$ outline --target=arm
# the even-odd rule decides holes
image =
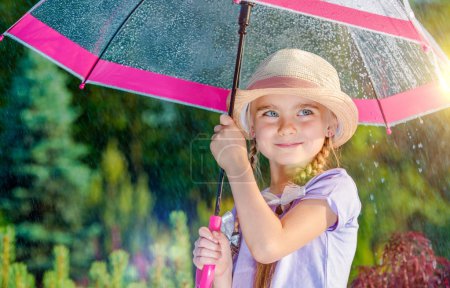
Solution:
[[[300,248],[321,234],[336,222],[337,216],[331,209],[326,200],[305,200],[301,202],[293,208],[280,220],[272,211],[265,202],[256,183],[251,169],[245,169],[246,165],[250,165],[247,160],[243,160],[241,165],[235,165],[232,171],[227,171],[227,175],[238,175],[237,171],[247,171],[237,177],[229,177],[229,179],[237,211],[242,232],[248,246],[255,260],[261,263],[271,263],[276,261]]]
[[[228,267],[224,274],[218,277],[215,277],[213,285],[214,288],[228,288],[232,287],[232,266],[228,266]]]
[[[337,218],[325,200],[304,200],[293,208],[280,220],[268,206],[263,198],[257,185],[247,157],[247,149],[244,137],[234,123],[233,119],[224,113],[220,118],[221,125],[214,127],[214,134],[211,139],[211,150],[217,162],[226,172],[231,187],[242,232],[246,242],[254,258],[261,263],[272,263],[300,248],[313,239],[317,237],[336,222]]]

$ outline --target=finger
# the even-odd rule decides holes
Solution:
[[[221,248],[218,241],[216,240],[210,240],[206,238],[200,238],[197,242],[195,247],[198,249],[199,248],[205,248],[214,251],[220,251]]]
[[[194,248],[193,255],[196,257],[206,257],[211,258],[218,259],[222,256],[221,255],[220,249],[216,251],[205,248],[196,248],[195,250]]]
[[[233,119],[227,114],[222,114],[220,117],[220,124],[225,125],[231,125],[229,124],[233,123]]]
[[[206,265],[216,265],[218,262],[218,260],[213,258],[196,256],[193,260],[194,265],[199,269],[203,269],[203,266]]]
[[[208,228],[203,226],[199,228],[199,236],[210,240],[216,242],[218,241],[216,240],[215,240],[211,232]]]
[[[229,244],[229,239],[221,232],[217,232],[215,231],[211,234],[213,234],[214,239],[216,239],[221,247],[227,247]]]
[[[214,132],[216,133],[222,130],[222,125],[216,125],[214,128]]]

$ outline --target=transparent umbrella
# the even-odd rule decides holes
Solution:
[[[237,7],[226,1],[150,1],[72,1],[49,0],[41,1],[8,30],[4,34],[39,52],[81,79],[83,84],[90,83],[110,87],[220,112],[226,111],[225,99],[231,87],[236,54],[236,29]],[[306,0],[294,1],[266,0],[257,2],[249,31],[241,77],[244,83],[258,62],[274,51],[283,48],[298,48],[315,53],[325,58],[337,68],[345,92],[354,98],[360,112],[360,123],[389,126],[449,106],[450,98],[444,89],[449,90],[449,61],[439,47],[415,18],[406,0],[360,1],[338,0],[316,1]]]
[[[219,112],[226,112],[226,99],[231,88],[236,88],[240,77],[233,80],[236,58],[236,30],[237,6],[227,1],[200,0],[196,1],[90,1],[84,0],[76,1],[49,0],[40,2],[3,34],[37,51],[82,80],[81,89],[86,82]],[[284,48],[297,48],[318,54],[329,61],[338,71],[344,92],[353,97],[359,110],[360,124],[385,125],[390,133],[390,126],[450,106],[449,76],[450,62],[432,38],[414,17],[407,0],[328,0],[324,1],[312,0],[287,1],[277,0],[255,1],[240,78],[245,83],[259,62],[275,51]],[[217,216],[220,199],[219,187],[216,209]]]

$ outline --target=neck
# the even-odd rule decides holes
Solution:
[[[270,166],[271,180],[270,188],[270,192],[273,194],[278,195],[283,193],[284,188],[289,181],[290,181],[290,177],[289,176],[286,172],[286,168],[285,166],[270,162]]]

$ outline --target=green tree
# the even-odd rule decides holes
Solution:
[[[17,259],[25,261],[32,272],[39,274],[51,266],[49,256],[55,244],[66,244],[76,256],[74,263],[77,268],[92,255],[85,241],[89,233],[89,226],[83,226],[83,203],[89,181],[90,169],[78,160],[86,153],[86,147],[73,141],[71,135],[71,126],[77,116],[77,112],[70,106],[72,96],[66,87],[66,77],[53,64],[34,53],[29,52],[21,61],[16,75],[14,76],[6,106],[1,109],[0,121],[4,128],[0,136],[0,191],[0,210],[10,223],[14,223],[17,235]]]
[[[413,230],[418,230],[433,236],[432,239],[439,254],[448,257],[448,244],[440,242],[440,236],[435,231],[448,231],[450,220],[449,204],[442,190],[441,185],[445,178],[438,182],[433,182],[433,177],[429,177],[426,164],[418,165],[421,152],[409,149],[411,142],[409,131],[412,127],[415,131],[418,121],[409,127],[401,126],[394,130],[395,135],[386,136],[384,130],[379,128],[360,127],[356,136],[344,147],[343,162],[356,182],[363,207],[359,218],[358,247],[353,266],[377,264],[380,259],[382,248],[392,233]],[[424,154],[435,152],[439,153],[440,147],[432,143],[428,145],[426,138],[421,138],[418,128],[416,132],[423,150],[429,150]],[[433,168],[435,173],[442,176],[448,174],[447,165],[444,160],[441,166],[434,162]],[[430,122],[426,123],[422,129],[431,131],[431,126],[436,126],[438,122],[429,118]],[[447,135],[450,131],[441,126],[442,129],[435,128],[442,134]],[[353,276],[358,272],[353,269]],[[442,112],[441,117],[447,114]]]
[[[186,214],[182,211],[172,211],[169,216],[170,222],[170,227],[159,227],[159,232],[154,242],[150,247],[150,252],[152,256],[153,262],[149,272],[149,281],[150,287],[193,287],[192,263],[190,239],[190,235],[188,227]]]
[[[176,287],[192,287],[192,281],[193,277],[192,272],[192,258],[190,242],[190,234],[187,225],[187,219],[186,214],[182,211],[172,211],[169,217],[171,226],[172,235],[173,235],[169,252],[170,257],[173,263],[173,271]]]
[[[102,156],[100,171],[93,176],[88,199],[88,207],[91,211],[96,213],[90,213],[91,221],[95,221],[105,230],[103,234],[103,250],[98,252],[104,255],[108,254],[112,251],[126,246],[133,253],[148,245],[146,234],[142,232],[147,230],[149,220],[153,205],[152,195],[148,188],[148,178],[144,173],[138,176],[137,183],[133,183],[128,168],[127,160],[119,150],[117,141],[111,140],[108,145]]]
[[[44,282],[44,288],[75,288],[75,284],[69,277],[69,252],[66,247],[62,246],[57,246],[53,249],[55,258],[54,261],[54,266],[53,270],[45,272],[44,277],[43,284]]]
[[[12,226],[0,227],[0,262],[1,266],[0,273],[0,288],[23,288],[34,287],[34,277],[28,273],[26,265],[22,263],[15,263],[15,230]]]

